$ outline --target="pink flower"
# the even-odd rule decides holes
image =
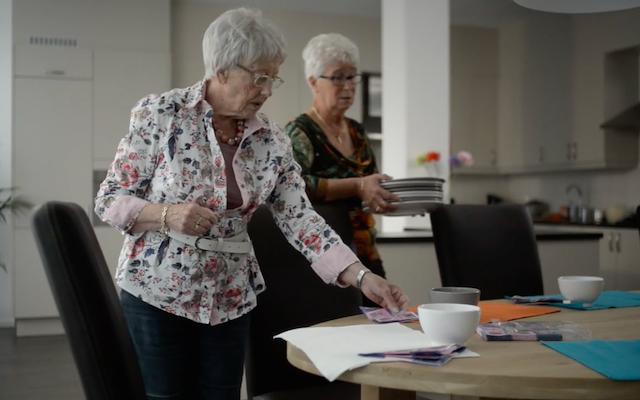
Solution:
[[[450,165],[453,167],[469,166],[473,165],[474,161],[472,155],[467,151],[459,151],[458,153],[450,157]]]

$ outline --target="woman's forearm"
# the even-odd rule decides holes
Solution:
[[[145,231],[160,230],[161,224],[161,219],[163,207],[167,205],[159,204],[149,204],[143,208],[131,229],[130,233],[137,233]]]
[[[361,197],[363,178],[357,177],[352,178],[332,179],[327,179],[327,186],[325,196],[325,201],[330,201],[353,197]]]

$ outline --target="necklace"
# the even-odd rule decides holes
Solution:
[[[330,126],[320,114],[315,107],[316,106],[311,106],[311,110],[325,127],[327,130],[329,134],[330,132]],[[343,123],[341,123],[341,128],[336,132],[338,133],[333,135],[339,144],[340,145],[342,145],[342,131]]]
[[[217,128],[214,120],[212,117],[212,123],[215,135],[223,142],[229,145],[236,146],[241,142],[244,132],[246,128],[246,124],[245,120],[236,120],[236,127],[235,132],[233,136],[225,136],[222,131],[222,130]]]

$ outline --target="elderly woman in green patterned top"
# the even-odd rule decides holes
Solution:
[[[361,261],[379,276],[386,276],[375,243],[375,221],[371,213],[363,211],[362,204],[377,213],[384,213],[392,208],[388,202],[398,200],[394,195],[381,187],[380,182],[391,178],[379,172],[374,155],[362,125],[356,121],[345,116],[346,111],[352,106],[360,76],[358,72],[359,52],[357,47],[351,40],[340,34],[331,33],[318,35],[310,40],[303,51],[306,80],[313,94],[313,102],[309,109],[287,125],[285,130],[291,139],[295,158],[301,166],[309,197],[315,202],[328,202],[345,199],[350,205],[350,214],[356,252]]]

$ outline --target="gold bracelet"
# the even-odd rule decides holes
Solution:
[[[160,227],[159,231],[164,235],[168,235],[169,231],[168,224],[167,226],[166,220],[167,214],[169,207],[170,206],[163,206],[161,215],[160,220]]]
[[[364,192],[364,177],[361,177],[360,179],[359,186],[360,196],[361,198]]]

